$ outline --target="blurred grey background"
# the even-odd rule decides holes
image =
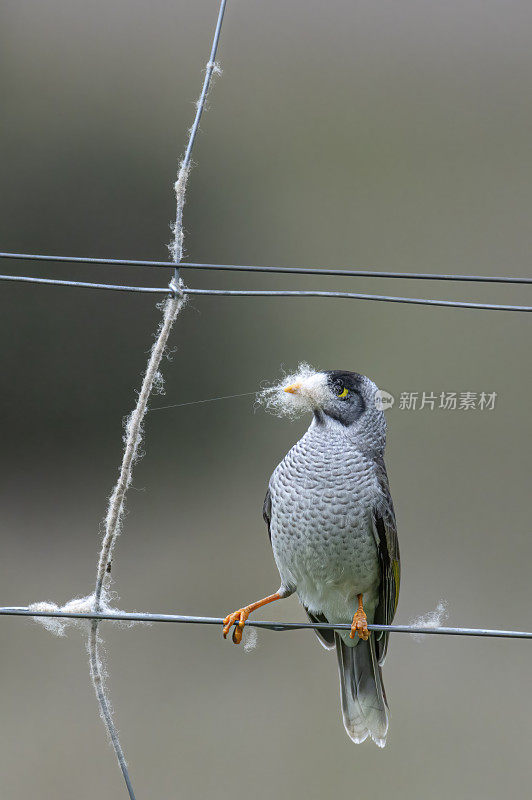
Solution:
[[[195,153],[185,216],[187,258],[225,263],[331,266],[516,275],[528,273],[532,187],[530,79],[532,8],[528,0],[367,1],[229,0],[219,55],[223,73],[213,88]],[[341,724],[335,659],[323,651],[311,633],[260,633],[258,647],[248,654],[224,641],[215,628],[164,626],[120,630],[106,624],[111,695],[138,798],[316,798],[342,796],[485,800],[522,794],[530,776],[531,708],[530,642],[394,636],[384,672],[393,721],[387,749],[352,745]],[[398,519],[404,569],[397,621],[404,622],[448,600],[449,624],[530,629],[529,442],[529,341],[526,315],[337,301],[194,298],[175,326],[173,360],[165,363],[166,393],[154,406],[251,391],[304,359],[319,367],[361,370],[398,397],[402,391],[498,392],[495,411],[389,411],[388,466]],[[217,12],[217,0],[4,0],[0,12],[1,152],[1,248],[16,251],[166,260],[174,203],[171,187],[198,95]],[[1,288],[2,447],[0,605],[20,605],[49,598],[60,603],[92,589],[101,523],[121,453],[122,419],[131,409],[159,315],[152,297],[3,284]],[[121,608],[220,616],[277,588],[277,575],[260,512],[270,471],[306,426],[254,412],[252,396],[154,412],[146,420],[145,458],[138,464],[114,567]],[[97,713],[80,632],[58,640],[28,620],[1,619],[0,766],[1,800],[123,798],[126,791]],[[193,286],[323,288],[531,304],[525,287],[192,273],[185,279]],[[164,285],[171,272],[4,262],[3,272]],[[265,609],[263,618],[303,619],[296,599]]]

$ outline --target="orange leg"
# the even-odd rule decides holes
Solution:
[[[235,626],[232,636],[234,644],[240,644],[242,637],[242,630],[249,615],[253,611],[267,604],[283,598],[287,595],[277,592],[240,609],[225,617],[224,621],[223,634],[225,639],[233,624]]]
[[[361,639],[365,640],[369,639],[370,632],[367,625],[367,618],[363,608],[363,594],[357,594],[358,604],[358,608],[354,615],[351,627],[350,638],[354,639],[357,634]]]

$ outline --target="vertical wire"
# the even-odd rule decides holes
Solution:
[[[172,294],[164,304],[163,320],[159,328],[156,341],[152,348],[135,408],[128,419],[120,473],[109,502],[98,565],[93,604],[94,611],[100,612],[106,603],[106,589],[109,582],[113,550],[120,531],[125,507],[126,494],[131,482],[133,466],[137,458],[142,435],[142,425],[153,386],[175,319],[186,302],[177,266],[170,287]],[[174,238],[172,249],[174,264],[178,264],[182,257],[183,241],[183,231],[182,222],[187,180],[190,169],[192,151],[212,76],[225,8],[227,0],[221,0],[219,12],[209,61],[207,65],[205,77],[184,157],[180,165],[175,185],[176,201],[176,219],[173,228]],[[105,686],[103,670],[99,651],[98,620],[93,618],[90,628],[88,642],[91,678],[98,701],[101,714],[121,769],[130,799],[136,800],[124,754],[118,736]]]

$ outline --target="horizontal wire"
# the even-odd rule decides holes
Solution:
[[[96,283],[43,278],[24,276],[0,275],[0,280],[16,282],[40,284],[63,286],[67,286],[79,288],[85,288],[131,292],[142,292],[156,294],[170,294],[171,290],[167,287],[165,288],[132,286]]]
[[[436,273],[396,272],[361,269],[342,269],[275,266],[216,264],[193,262],[180,262],[180,268],[207,270],[256,272],[355,277],[384,278],[399,278],[415,280],[458,281],[492,283],[525,284],[532,284],[532,278],[509,276],[491,276]],[[29,254],[25,254],[6,252],[0,252],[0,258],[24,260],[43,261],[100,265],[169,268],[173,267],[172,263],[161,261],[117,259]]]
[[[306,290],[235,290],[213,289],[189,289],[188,287],[184,290],[186,294],[221,296],[290,297],[321,297],[369,300],[375,301],[421,305],[502,311],[523,311],[528,312],[532,311],[532,306],[521,306],[498,304],[490,304],[458,301],[438,300],[397,296],[376,295],[361,293]]]
[[[528,312],[532,311],[532,306],[522,306],[466,302],[368,294],[360,293],[305,290],[236,290],[214,289],[196,289],[184,287],[183,293],[190,295],[224,296],[271,297],[323,297],[343,299],[355,299],[408,304],[501,311],[517,311]],[[40,278],[24,276],[0,275],[0,280],[16,282],[87,288],[127,292],[135,292],[157,294],[170,294],[172,290],[168,287],[148,287],[107,284]]]
[[[132,612],[119,612],[81,613],[61,611],[36,611],[26,607],[2,607],[0,611],[0,616],[19,616],[97,620],[152,623],[157,622],[216,625],[222,626],[224,618]],[[367,629],[379,632],[468,636],[502,638],[532,639],[532,632],[486,629],[443,627],[421,627],[410,625],[387,625],[369,624]],[[288,622],[284,623],[258,620],[246,620],[246,626],[266,629],[279,632],[284,631],[306,629],[333,630],[351,630],[351,624],[299,623]]]
[[[447,281],[463,281],[493,283],[526,284],[532,284],[532,278],[509,276],[491,276],[438,273],[425,273],[381,271],[362,269],[344,269],[243,265],[236,265],[190,262],[180,262],[180,268],[184,267],[194,269],[225,271],[235,271],[258,272],[314,275],[387,278],[394,278]],[[0,258],[71,263],[79,263],[121,266],[132,266],[166,268],[173,267],[171,263],[159,261],[62,256],[0,252]]]

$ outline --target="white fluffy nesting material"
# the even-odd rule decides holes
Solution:
[[[441,627],[448,618],[448,605],[446,600],[442,599],[438,604],[434,610],[410,620],[409,624],[414,627],[425,628],[436,628]],[[416,641],[420,642],[426,639],[427,635],[425,634],[411,634]]]
[[[243,632],[244,634],[244,644],[243,649],[245,653],[249,653],[256,649],[258,644],[258,632],[257,628],[249,627],[246,625]]]
[[[311,412],[326,401],[329,395],[326,373],[317,371],[307,363],[300,363],[297,369],[294,373],[284,376],[281,381],[272,386],[264,388],[257,396],[258,403],[264,406],[268,412],[280,417],[286,416],[292,418],[296,418],[306,413]],[[286,388],[295,384],[300,386],[299,391],[295,393],[285,392]]]
[[[74,598],[61,607],[52,602],[40,602],[29,605],[29,610],[37,612],[66,612],[84,614],[89,614],[94,610],[95,600],[94,594],[79,598]],[[86,621],[82,619],[53,617],[37,617],[32,618],[52,633],[58,636],[64,636],[67,627],[75,625],[84,624]],[[102,597],[100,604],[100,611],[103,613],[115,613],[119,610],[110,607],[106,597]]]

